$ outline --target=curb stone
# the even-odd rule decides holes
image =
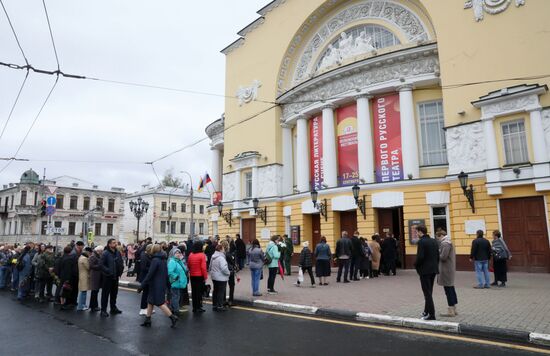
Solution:
[[[532,332],[490,327],[463,323],[459,323],[440,321],[428,321],[412,318],[400,317],[388,315],[359,312],[327,308],[320,308],[312,306],[294,304],[270,301],[258,299],[254,300],[248,299],[234,299],[237,305],[251,306],[265,309],[276,310],[304,315],[314,315],[337,319],[341,319],[383,325],[434,331],[445,333],[458,334],[475,337],[485,337],[493,339],[532,344],[543,346],[550,346],[550,334],[544,334]],[[120,280],[118,285],[128,288],[137,289],[140,285],[140,283]]]

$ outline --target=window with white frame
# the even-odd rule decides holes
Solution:
[[[529,162],[526,134],[525,131],[525,124],[523,119],[513,121],[505,122],[501,124],[503,140],[503,144],[505,156],[506,165],[524,163]]]
[[[447,215],[447,210],[446,206],[438,206],[434,207],[431,207],[432,211],[432,219],[433,233],[436,234],[440,229],[445,231],[448,232]]]
[[[245,174],[245,198],[252,198],[252,172],[248,172],[246,173]]]
[[[448,164],[447,158],[445,132],[444,129],[444,118],[442,100],[420,103],[418,103],[418,109],[421,135],[422,153],[422,165],[426,166],[443,165]]]

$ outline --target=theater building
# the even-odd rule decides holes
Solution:
[[[256,237],[266,242],[270,235],[288,233],[298,240],[316,244],[323,234],[333,247],[343,231],[359,231],[362,236],[393,234],[399,238],[401,264],[410,269],[416,253],[413,226],[424,222],[432,236],[439,227],[448,231],[457,248],[459,269],[471,269],[468,257],[471,242],[479,228],[489,234],[499,228],[514,256],[510,266],[517,271],[550,272],[548,221],[550,185],[550,104],[548,62],[550,51],[550,2],[531,0],[358,0],[274,0],[258,11],[259,18],[238,32],[239,38],[221,51],[226,55],[226,96],[225,115],[206,128],[212,147],[212,180],[217,193],[209,210],[211,229],[221,235],[241,233],[247,242]],[[459,180],[460,172],[467,183],[464,191]],[[356,200],[351,188],[356,185],[360,188]]]

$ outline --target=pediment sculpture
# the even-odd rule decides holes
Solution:
[[[464,9],[472,8],[474,12],[474,16],[476,21],[481,21],[484,17],[484,13],[493,14],[497,14],[502,12],[506,10],[509,6],[512,0],[467,0],[464,5]],[[525,0],[514,0],[516,7],[520,6],[525,5]]]

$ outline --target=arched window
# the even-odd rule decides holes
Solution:
[[[393,33],[382,26],[376,25],[368,24],[354,27],[341,33],[333,42],[329,44],[327,48],[321,56],[317,64],[316,70],[322,69],[341,62],[346,59],[363,54],[367,53],[371,51],[393,46],[401,44],[399,40]]]

